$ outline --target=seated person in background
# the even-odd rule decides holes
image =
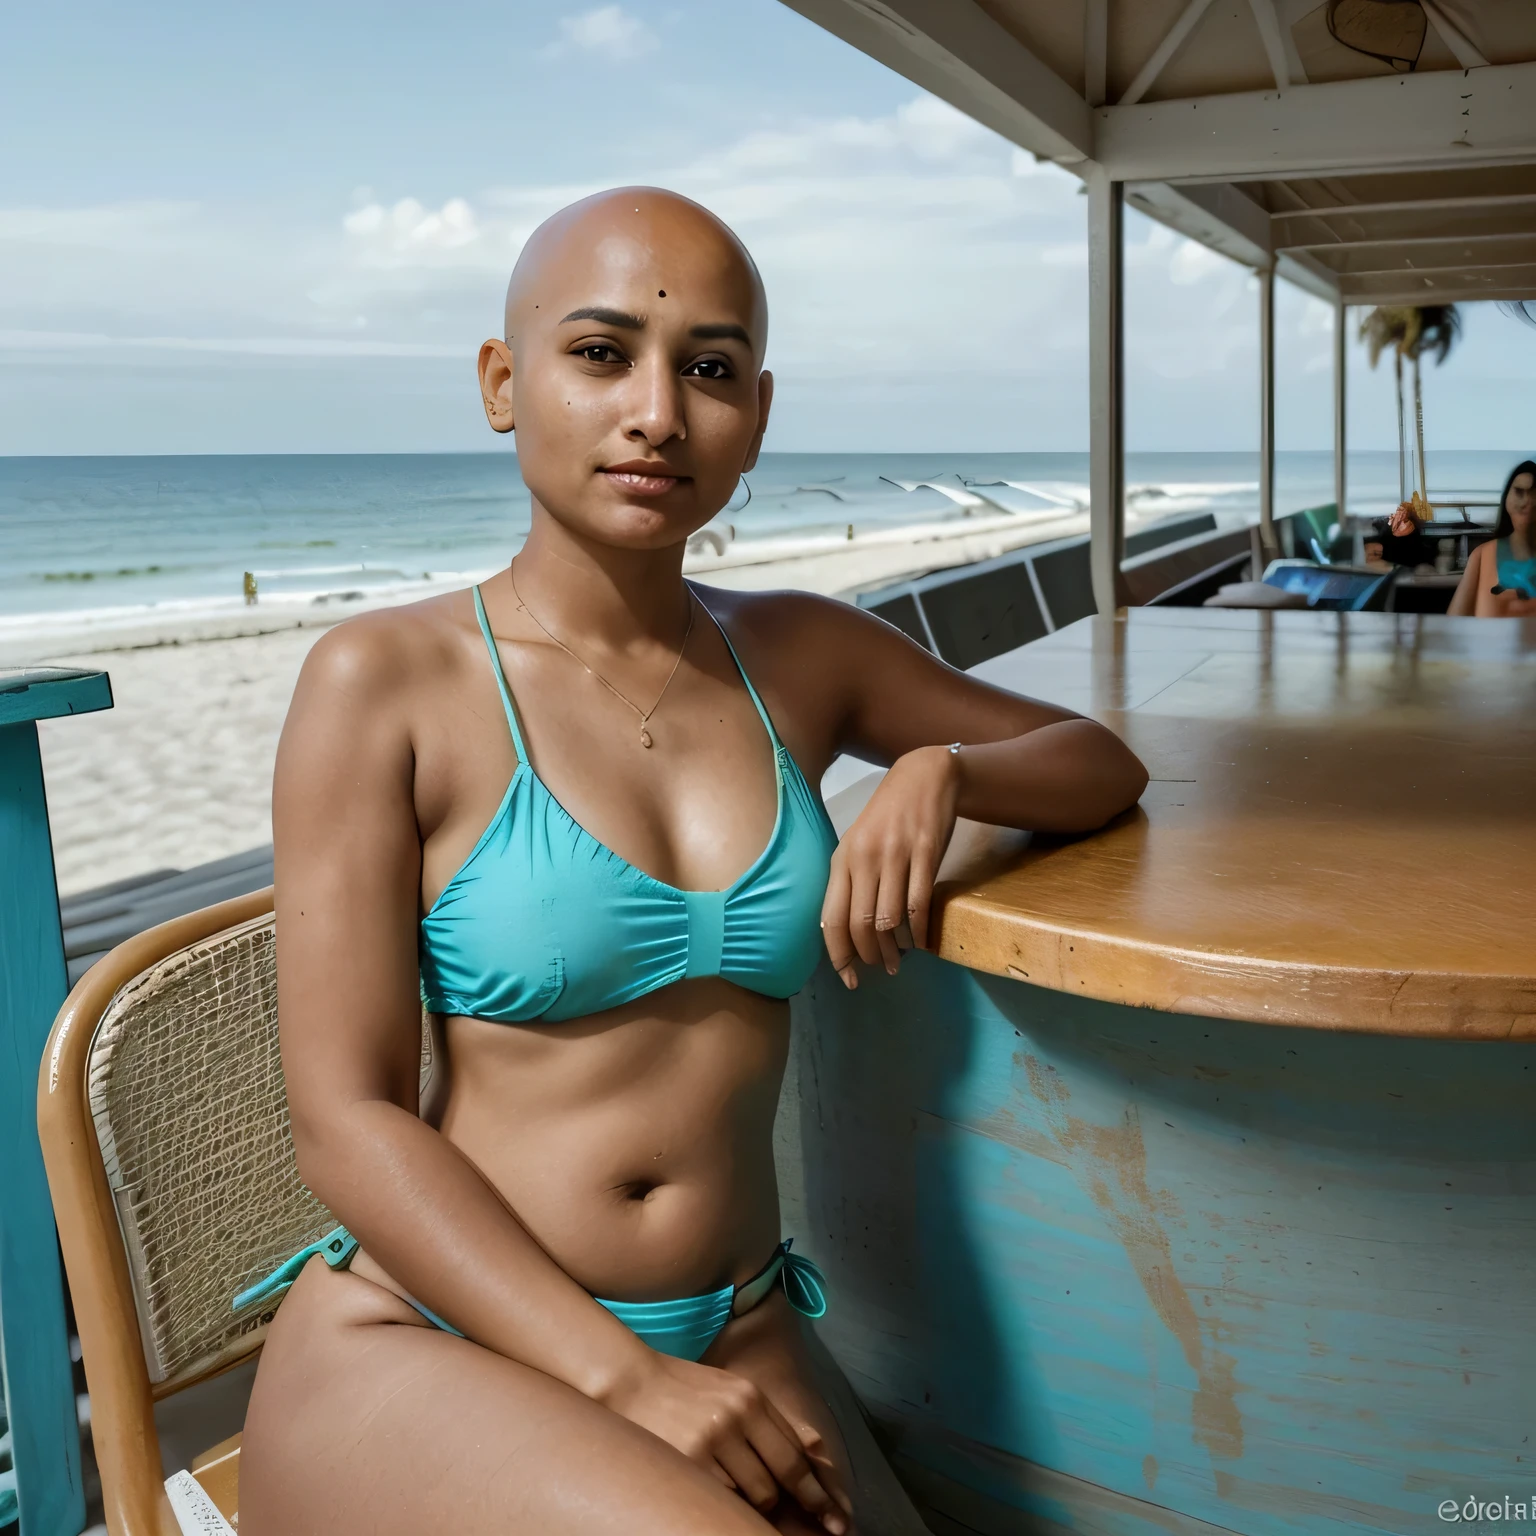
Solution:
[[[1501,499],[1494,539],[1475,547],[1447,612],[1454,616],[1517,617],[1536,614],[1536,540],[1532,514],[1536,511],[1536,462],[1526,460],[1517,465],[1508,478]]]
[[[1365,540],[1364,555],[1367,564],[1383,563],[1413,568],[1434,563],[1435,553],[1421,530],[1421,524],[1413,502],[1405,501],[1387,518],[1374,519],[1375,536]]]

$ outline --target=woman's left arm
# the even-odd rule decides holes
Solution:
[[[957,817],[1023,829],[1064,833],[1093,831],[1138,801],[1149,777],[1137,756],[1108,728],[1058,707],[1010,693],[949,667],[875,617],[838,604],[840,612],[818,611],[822,657],[836,657],[835,675],[843,696],[837,750],[891,767],[835,853],[822,920],[829,955],[847,985],[856,985],[855,957],[894,972],[900,960],[899,932],[926,948],[932,886]]]

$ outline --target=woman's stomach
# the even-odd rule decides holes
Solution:
[[[649,1301],[704,1293],[747,1278],[763,1265],[779,1238],[772,1133],[788,1042],[788,1006],[717,979],[687,980],[620,1008],[561,1025],[507,1025],[469,1018],[444,1020],[445,1081],[428,1113],[448,1140],[473,1164],[555,1262],[589,1292],[612,1300]]]

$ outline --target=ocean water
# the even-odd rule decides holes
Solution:
[[[311,605],[354,593],[408,595],[416,587],[477,578],[506,563],[528,531],[529,499],[512,452],[454,455],[0,458],[0,636],[49,626],[212,615],[242,607],[244,573],[255,576],[262,604]],[[974,514],[1087,506],[1087,454],[912,454],[765,454],[743,490],[715,522],[723,537],[737,540],[888,528]],[[1223,523],[1253,519],[1258,511],[1256,454],[1130,454],[1127,475],[1130,504],[1143,515],[1209,510]],[[1431,453],[1430,482],[1436,495],[1494,495],[1517,455],[1505,453]],[[1277,509],[1283,512],[1332,501],[1332,462],[1328,453],[1283,453],[1277,457]],[[1357,453],[1350,458],[1350,509],[1384,512],[1397,502],[1398,462],[1393,453]]]

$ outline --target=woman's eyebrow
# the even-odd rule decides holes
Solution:
[[[751,340],[747,332],[741,325],[734,323],[713,323],[692,327],[689,334],[694,338],[703,340],[714,339],[737,339],[750,348]]]
[[[562,319],[561,324],[582,320],[591,320],[621,328],[638,330],[644,328],[646,322],[643,318],[603,306],[586,306],[572,311]]]

